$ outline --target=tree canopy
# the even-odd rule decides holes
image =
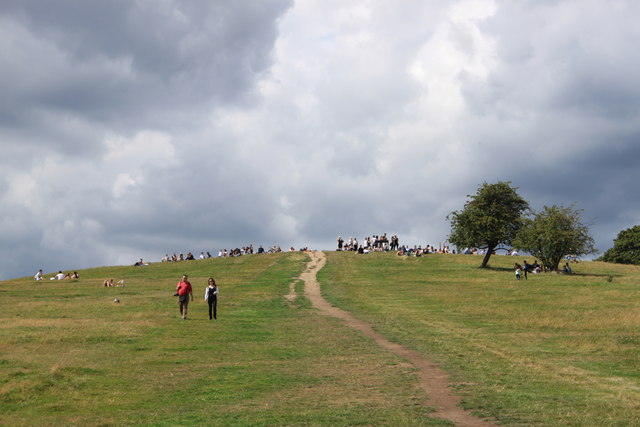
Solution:
[[[614,245],[612,249],[607,250],[599,260],[607,262],[626,264],[633,264],[640,265],[640,225],[633,226],[635,227],[620,231],[616,239],[614,239]]]
[[[582,222],[581,211],[572,208],[553,205],[552,207],[545,206],[541,212],[535,213],[533,219],[526,219],[524,225],[518,232],[512,243],[516,247],[538,258],[547,269],[556,270],[563,257],[570,254],[577,257],[596,252],[593,240],[590,236],[588,226]]]
[[[487,250],[481,266],[486,267],[492,253],[502,244],[509,245],[524,222],[523,214],[529,211],[529,203],[517,194],[517,188],[511,187],[510,182],[499,182],[492,184],[484,182],[478,189],[475,195],[467,195],[470,199],[461,211],[454,211],[447,216],[452,228],[449,241],[459,249],[463,247],[475,247]]]

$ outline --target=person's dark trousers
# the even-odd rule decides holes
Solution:
[[[210,320],[213,319],[217,319],[217,298],[213,298],[208,300],[209,308],[209,316]]]

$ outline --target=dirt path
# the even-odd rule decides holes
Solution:
[[[419,384],[425,391],[428,397],[426,405],[437,409],[429,416],[445,419],[453,422],[458,426],[467,426],[471,427],[480,426],[485,427],[495,425],[472,415],[458,406],[460,398],[452,395],[448,375],[438,365],[426,359],[416,351],[412,350],[388,340],[373,330],[369,324],[355,318],[348,312],[331,305],[322,297],[319,284],[316,278],[317,272],[325,266],[326,258],[322,251],[309,253],[311,259],[305,271],[301,274],[300,278],[305,284],[304,290],[305,294],[312,304],[316,308],[323,314],[335,317],[343,320],[351,327],[363,333],[372,339],[379,345],[395,354],[408,360],[419,370]]]

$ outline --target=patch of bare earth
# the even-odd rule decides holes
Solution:
[[[306,296],[311,302],[313,306],[323,314],[341,319],[349,326],[361,332],[375,341],[378,345],[407,360],[418,369],[420,386],[424,389],[428,398],[424,405],[435,408],[434,412],[430,414],[431,417],[449,420],[459,426],[467,426],[471,427],[480,426],[485,427],[495,425],[490,422],[476,417],[459,407],[460,398],[453,394],[447,373],[436,364],[423,357],[420,353],[390,341],[373,330],[369,324],[355,318],[348,312],[331,305],[322,297],[319,283],[316,278],[317,272],[325,266],[326,258],[322,252],[309,252],[311,258],[305,271],[301,274],[300,278],[305,284],[304,291]]]

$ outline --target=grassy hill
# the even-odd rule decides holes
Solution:
[[[316,314],[302,295],[302,283],[295,282],[308,258],[301,252],[156,264],[145,267],[107,267],[80,271],[79,281],[33,281],[30,277],[0,282],[0,425],[299,425],[447,425],[429,417],[412,367],[337,320]],[[360,255],[332,252],[319,276],[327,299],[372,324],[377,331],[441,364],[450,373],[465,406],[506,425],[640,425],[640,267],[588,262],[573,265],[576,275],[543,274],[529,276],[529,280],[516,282],[511,268],[515,259],[503,256],[491,257],[492,269],[479,270],[479,256],[432,255],[417,259],[385,254]],[[174,293],[175,284],[184,272],[190,275],[197,300],[190,305],[189,321],[181,321]],[[220,284],[219,320],[209,321],[203,292],[210,275]],[[126,280],[126,288],[104,288],[101,284],[107,277]],[[284,298],[293,282],[299,296],[291,303]]]

